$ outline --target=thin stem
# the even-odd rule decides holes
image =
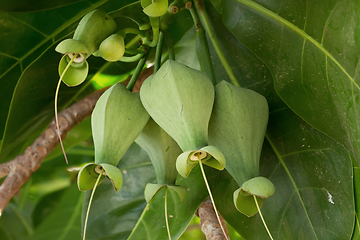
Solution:
[[[227,61],[223,53],[220,48],[219,44],[211,27],[210,24],[207,14],[204,8],[202,0],[198,0],[195,5],[202,21],[203,21],[204,26],[207,33],[218,56],[225,70],[229,77],[231,82],[236,86],[240,87],[240,86],[237,80],[232,71],[230,66]]]
[[[260,216],[264,225],[265,228],[271,240],[273,240],[273,238],[269,230],[263,217],[260,209],[255,195],[253,195],[254,199],[255,202]]]
[[[169,187],[165,186],[165,218],[167,230],[168,234],[169,240],[171,240],[171,236],[170,231],[168,219],[167,206],[167,192],[168,188]]]
[[[162,32],[160,32],[158,45],[157,45],[155,58],[154,73],[156,73],[160,67],[161,65],[161,61],[162,49],[163,45],[164,33]]]
[[[138,63],[138,64],[127,86],[128,91],[129,90],[132,91],[133,87],[134,87],[137,80],[144,66],[149,54],[149,52],[142,57]]]
[[[101,172],[98,177],[95,183],[95,185],[92,192],[89,202],[86,215],[84,226],[83,240],[85,240],[86,235],[86,231],[88,219],[89,214],[91,205],[95,191],[98,184],[102,176],[104,169],[102,169]]]
[[[157,45],[159,40],[159,36],[160,32],[159,27],[153,27],[153,40],[151,42],[149,46],[152,47],[158,46]]]
[[[171,38],[170,33],[167,31],[163,31],[164,35],[167,45],[169,57],[170,60],[175,60],[175,54],[173,42]]]
[[[57,132],[61,146],[66,162],[67,165],[68,163],[68,161],[63,144],[61,137],[59,124],[58,119],[58,111],[57,107],[58,103],[58,96],[61,83],[63,78],[65,74],[69,68],[71,64],[75,59],[78,55],[79,54],[75,54],[72,58],[70,62],[69,62],[61,75],[56,89],[55,98],[55,118],[57,130]]]
[[[144,53],[140,53],[138,54],[133,56],[127,57],[129,56],[124,56],[118,61],[125,62],[134,62],[140,60],[144,55]]]
[[[221,222],[220,217],[217,210],[214,199],[213,198],[208,182],[206,178],[205,171],[204,171],[202,163],[200,158],[200,154],[197,154],[198,160],[200,167],[204,180],[205,183],[208,191],[209,192],[209,196],[212,202],[216,216],[225,238],[228,240],[228,238],[223,226]]]
[[[199,46],[201,53],[200,51],[201,57],[200,55],[199,61],[203,62],[205,70],[207,74],[210,78],[214,86],[217,84],[215,74],[211,60],[211,56],[210,54],[208,42],[206,38],[205,31],[200,20],[197,12],[193,4],[192,6],[189,10],[192,16],[196,29],[197,38],[198,38],[200,46]]]
[[[129,33],[135,34],[140,36],[141,37],[145,37],[144,31],[138,30],[140,29],[130,28],[126,28],[121,30],[123,31],[125,35]]]

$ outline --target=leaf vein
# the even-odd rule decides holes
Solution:
[[[338,61],[318,42],[305,32],[285,19],[273,12],[257,3],[254,2],[250,0],[236,0],[239,2],[269,17],[292,30],[310,42],[314,45],[322,52],[334,62],[346,76],[356,87],[360,91],[360,87],[354,80],[350,75]]]

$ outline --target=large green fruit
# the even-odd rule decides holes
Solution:
[[[210,79],[203,73],[172,60],[167,60],[158,71],[144,82],[141,88],[140,93],[141,100],[145,108],[156,123],[168,133],[179,145],[183,151],[196,150],[208,145],[208,125],[212,110],[214,99],[214,89]]]
[[[107,90],[99,99],[94,109],[92,116],[92,131],[95,149],[95,164],[91,163],[84,166],[80,171],[78,179],[78,185],[80,190],[88,190],[93,188],[97,178],[103,167],[105,171],[104,175],[108,177],[113,183],[115,189],[119,190],[122,183],[122,178],[120,170],[116,166],[127,150],[139,135],[149,119],[149,115],[143,107],[140,101],[139,93],[130,92],[122,83],[117,83]]]
[[[167,60],[157,72],[146,80],[143,84],[140,91],[140,98],[145,108],[156,123],[170,135],[179,145],[184,152],[178,157],[176,165],[178,171],[182,176],[187,177],[199,160],[196,155],[199,154],[201,161],[205,164],[220,170],[224,168],[225,164],[225,160],[221,152],[216,148],[212,146],[208,146],[208,127],[214,100],[214,88],[210,79],[203,73],[172,60]]]
[[[175,184],[177,176],[176,164],[176,160],[178,156],[182,152],[180,148],[176,142],[161,128],[150,118],[150,119],[145,127],[139,137],[135,140],[137,144],[148,153],[155,171],[157,182],[156,184],[152,183],[148,183],[145,188],[145,199],[149,202],[158,191],[162,188],[166,186],[175,191],[179,196],[182,202],[185,200],[187,194],[187,190],[185,186],[176,186]]]
[[[273,184],[267,179],[259,176],[259,164],[261,151],[267,126],[269,113],[266,99],[261,95],[251,90],[237,87],[225,81],[223,81],[215,87],[215,101],[212,115],[209,126],[209,143],[219,148],[226,158],[226,169],[231,175],[241,188],[235,192],[234,199],[235,205],[239,211],[249,216],[253,215],[258,212],[252,195],[256,195],[260,206],[263,199],[273,194],[275,190]]]

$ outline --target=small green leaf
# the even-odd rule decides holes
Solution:
[[[73,39],[66,39],[62,41],[56,46],[55,51],[56,51],[63,54],[72,53],[84,53],[89,54],[89,51],[83,43],[77,40]]]

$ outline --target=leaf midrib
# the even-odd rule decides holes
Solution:
[[[305,32],[285,19],[275,13],[264,7],[250,0],[236,0],[239,2],[269,17],[297,33],[302,37],[313,44],[336,64],[341,70],[356,87],[360,91],[360,87],[350,75],[334,57],[318,42]]]
[[[313,232],[316,239],[318,239],[313,225],[311,221],[309,216],[302,198],[300,194],[299,189],[297,186],[295,181],[292,176],[283,159],[283,157],[278,150],[272,141],[268,134],[266,134],[266,138],[275,154],[280,163],[283,167],[287,174],[291,182],[294,187],[295,191],[304,210],[304,212]]]

